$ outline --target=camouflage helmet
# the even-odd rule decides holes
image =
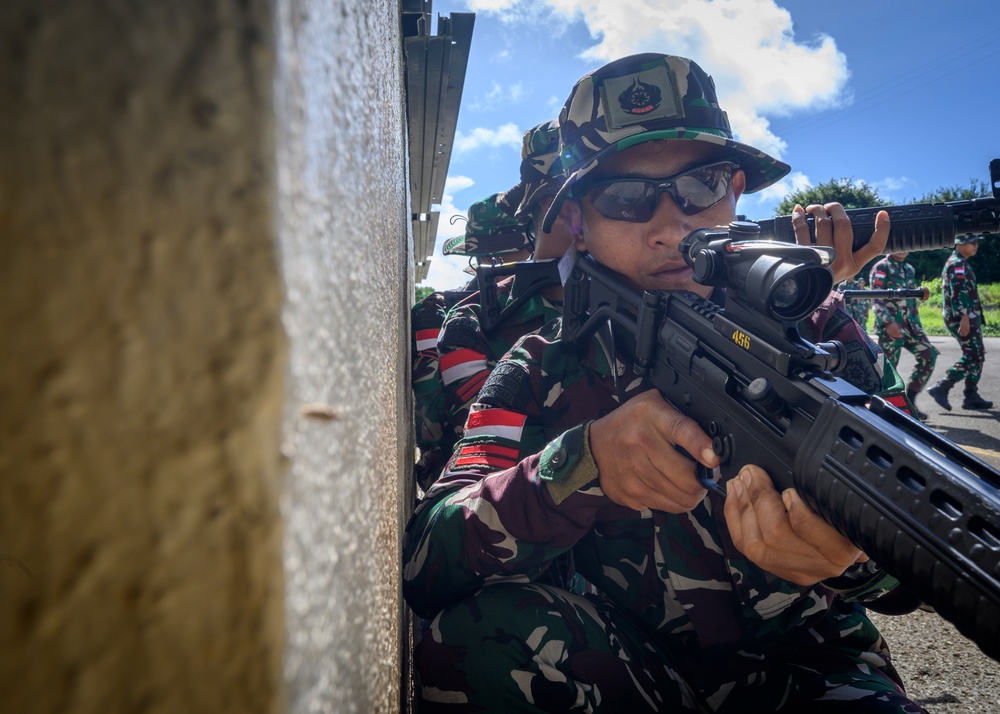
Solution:
[[[955,245],[964,244],[974,243],[980,240],[981,236],[977,234],[967,233],[966,234],[956,235],[954,241]]]
[[[575,85],[560,114],[560,159],[567,177],[546,216],[544,229],[551,226],[571,187],[599,164],[604,157],[643,142],[666,139],[694,140],[721,147],[729,151],[746,175],[746,193],[758,191],[776,182],[791,170],[788,165],[750,146],[734,141],[727,115],[719,106],[713,79],[691,59],[647,52],[626,57],[610,63],[582,77]]]
[[[443,255],[463,255],[475,257],[487,257],[531,249],[532,244],[526,226],[511,216],[503,206],[498,203],[501,194],[494,194],[486,198],[475,202],[468,208],[468,218],[464,235],[455,237],[444,242]]]
[[[511,189],[503,194],[501,200],[519,220],[527,221],[530,212],[540,199],[546,196],[554,196],[562,186],[565,176],[559,157],[559,126],[557,120],[551,119],[536,126],[524,133],[522,143],[520,171],[520,181]]]

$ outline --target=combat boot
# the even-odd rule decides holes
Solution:
[[[952,411],[952,407],[948,399],[948,393],[956,382],[946,379],[940,380],[931,387],[927,389],[927,393],[943,408],[948,411]]]
[[[967,383],[965,388],[962,408],[971,410],[982,409],[991,409],[993,406],[993,402],[982,398],[978,392],[978,387],[976,384],[970,385]]]

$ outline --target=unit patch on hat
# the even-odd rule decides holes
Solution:
[[[616,129],[657,119],[668,119],[682,117],[684,113],[675,76],[665,64],[660,64],[642,72],[604,79],[601,88],[601,99],[608,128]]]

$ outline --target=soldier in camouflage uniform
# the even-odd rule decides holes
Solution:
[[[526,131],[523,137],[520,182],[499,197],[499,204],[525,224],[534,240],[533,263],[521,265],[521,270],[546,267],[551,269],[555,283],[541,291],[533,290],[537,283],[524,274],[510,276],[498,283],[480,284],[480,291],[493,290],[492,303],[502,317],[493,324],[484,324],[481,292],[475,292],[460,302],[450,311],[442,328],[438,346],[446,412],[444,418],[461,433],[469,408],[496,362],[523,335],[538,329],[549,320],[561,314],[562,287],[555,262],[572,246],[572,235],[564,222],[557,219],[549,233],[535,230],[562,183],[561,165],[558,161],[558,124],[553,119]],[[552,261],[549,265],[541,266],[540,261]]]
[[[994,403],[983,398],[978,391],[985,355],[982,333],[983,312],[972,267],[968,260],[977,252],[979,236],[968,234],[956,237],[954,250],[946,262],[942,274],[943,315],[946,328],[959,342],[962,352],[960,359],[948,369],[945,377],[927,391],[944,409],[951,411],[948,393],[954,384],[964,379],[965,383],[962,409],[991,409]]]
[[[559,320],[520,340],[489,375],[446,472],[422,501],[408,526],[404,550],[404,594],[417,615],[435,618],[415,653],[425,711],[738,712],[923,712],[906,698],[879,633],[856,602],[883,593],[893,580],[806,506],[793,490],[778,494],[765,472],[750,464],[722,490],[706,491],[696,477],[695,463],[673,446],[677,444],[707,469],[719,464],[708,436],[674,409],[620,358],[614,336],[599,331],[581,353],[560,343]],[[710,77],[689,59],[650,54],[620,59],[579,80],[560,116],[561,152],[568,177],[546,220],[564,210],[578,246],[643,289],[687,289],[721,301],[722,295],[694,282],[676,246],[692,230],[731,222],[741,192],[761,190],[786,174],[788,166],[733,139]],[[568,551],[598,592],[581,598],[549,584],[549,564]],[[806,209],[823,224],[816,240],[825,245],[851,243],[850,226],[840,205]],[[858,254],[838,254],[834,271],[839,280],[853,274],[885,245],[889,227],[883,213],[874,237]],[[799,242],[810,240],[804,211],[792,221]]]
[[[475,293],[478,287],[474,278],[463,288],[434,292],[411,309],[411,381],[414,397],[415,441],[420,453],[415,468],[416,482],[425,490],[440,473],[451,454],[452,447],[461,435],[462,422],[454,426],[447,416],[448,411],[441,382],[437,343],[447,312],[460,301]],[[465,255],[474,260],[497,259],[520,260],[528,256],[532,242],[525,225],[513,218],[497,203],[499,195],[495,194],[470,205],[464,234],[445,242],[444,255]]]
[[[915,364],[906,387],[908,397],[915,405],[917,396],[932,375],[939,352],[931,344],[922,327],[916,298],[894,300],[872,300],[875,317],[874,327],[879,345],[893,365],[897,365],[901,351],[905,349],[914,355]],[[906,262],[907,252],[891,253],[872,267],[870,283],[872,290],[896,290],[920,288],[916,280],[914,267]],[[922,300],[927,301],[930,291],[924,286]],[[927,415],[918,410],[916,415],[922,420],[926,420]]]
[[[871,301],[867,300],[853,300],[849,301],[845,301],[845,308],[850,316],[863,328],[867,328],[867,324],[870,312]],[[848,290],[866,290],[866,282],[864,276],[856,276],[855,278],[841,282],[837,289],[842,292]]]

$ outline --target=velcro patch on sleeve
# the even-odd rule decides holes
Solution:
[[[492,406],[512,408],[516,410],[524,411],[532,398],[529,376],[522,366],[513,362],[501,361],[492,371],[479,393],[478,401]]]
[[[455,317],[446,321],[440,340],[442,347],[447,349],[474,348],[481,349],[479,323],[471,317],[465,316],[461,317]]]

